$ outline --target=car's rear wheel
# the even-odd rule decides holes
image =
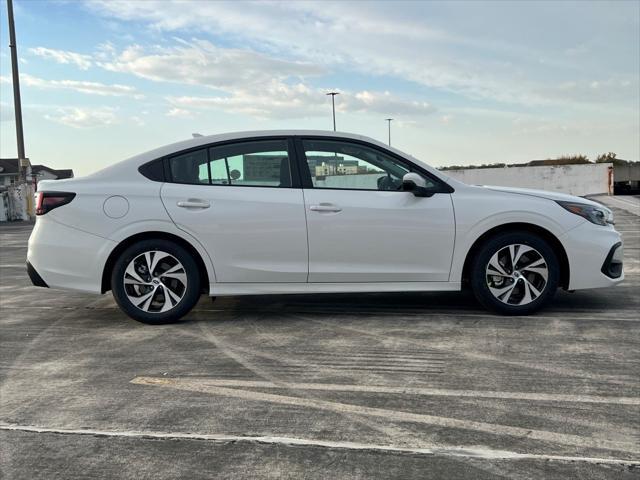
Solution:
[[[111,282],[113,295],[120,308],[132,318],[143,323],[160,324],[175,322],[188,313],[197,302],[200,294],[200,279],[197,264],[186,250],[173,242],[161,239],[151,239],[139,242],[127,248],[117,260],[112,271]]]
[[[552,299],[558,286],[560,275],[558,259],[548,242],[536,235],[528,232],[506,232],[492,237],[484,243],[476,253],[471,266],[471,286],[478,301],[486,307],[500,313],[512,315],[526,315],[540,309]]]

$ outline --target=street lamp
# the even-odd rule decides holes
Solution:
[[[333,91],[331,92],[326,93],[326,95],[330,95],[332,100],[333,123],[333,130],[336,131],[336,126],[335,107],[335,96],[340,94],[339,92]]]
[[[391,146],[391,121],[395,120],[392,118],[388,118],[384,120],[388,122],[388,145]]]

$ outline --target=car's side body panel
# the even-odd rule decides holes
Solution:
[[[448,281],[455,234],[455,224],[450,194],[436,194],[431,197],[417,197],[409,192],[318,189],[304,189],[309,239],[309,282],[444,282]],[[336,212],[313,211],[313,207],[324,204],[334,205],[342,211]]]
[[[162,201],[177,227],[200,240],[213,259],[218,282],[281,282],[294,283],[307,281],[308,265],[307,237],[302,189],[288,188],[268,188],[173,184],[167,183],[162,186]],[[179,208],[178,203],[189,199],[198,199],[209,203],[209,207],[200,209]]]

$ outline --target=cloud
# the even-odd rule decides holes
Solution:
[[[180,112],[196,109],[217,109],[233,113],[244,114],[260,118],[306,118],[326,114],[331,107],[326,96],[327,89],[311,87],[303,83],[289,84],[274,80],[257,89],[231,88],[226,95],[208,96],[188,96],[168,97],[169,102]],[[361,113],[378,113],[386,115],[413,116],[428,115],[435,111],[434,107],[425,102],[408,101],[386,92],[372,92],[368,91],[352,92],[343,91],[336,99],[336,110],[340,112]]]
[[[92,65],[91,56],[74,52],[61,50],[52,49],[44,47],[38,47],[34,48],[29,48],[29,52],[35,55],[60,64],[72,64],[83,70],[89,69]]]
[[[188,117],[193,110],[207,108],[248,115],[260,118],[303,118],[325,113],[328,106],[325,90],[308,84],[308,79],[323,73],[322,69],[308,63],[282,60],[248,50],[220,48],[207,41],[195,40],[189,42],[179,39],[174,39],[181,45],[148,49],[135,44],[118,53],[112,48],[103,48],[104,57],[112,57],[96,64],[110,71],[125,72],[153,81],[203,86],[219,91],[221,94],[206,96],[178,96],[170,97],[171,108],[166,115],[174,117]],[[423,115],[433,112],[434,108],[426,102],[406,101],[395,97],[389,92],[361,91],[346,95],[339,99],[337,108],[342,111],[410,115]]]
[[[44,89],[60,89],[71,90],[83,93],[104,96],[129,96],[138,99],[145,98],[134,87],[118,84],[106,84],[97,82],[70,80],[48,80],[26,74],[20,74],[21,83],[27,86]],[[11,83],[10,77],[0,77],[1,83]]]
[[[169,117],[186,118],[192,117],[193,116],[193,112],[189,110],[181,108],[178,108],[174,107],[169,110],[165,115]]]
[[[74,128],[90,128],[115,124],[117,120],[114,109],[108,107],[92,108],[69,107],[57,108],[55,115],[45,115],[46,119]]]
[[[197,85],[221,89],[241,85],[245,87],[253,86],[257,87],[274,78],[302,77],[320,74],[323,70],[309,63],[282,60],[248,50],[220,48],[207,41],[197,39],[191,43],[180,40],[181,46],[165,47],[156,47],[150,50],[138,45],[130,46],[118,53],[111,49],[102,52],[110,52],[111,58],[105,61],[99,61],[98,65],[110,71],[132,74],[149,80]]]
[[[501,5],[465,3],[463,7],[454,8],[444,2],[367,2],[366,7],[360,2],[321,2],[183,2],[156,0],[121,2],[110,0],[93,0],[85,4],[93,11],[105,17],[145,24],[154,32],[197,32],[227,37],[254,50],[268,52],[273,57],[302,60],[331,71],[350,72],[400,79],[473,100],[489,100],[507,104],[533,106],[537,105],[580,104],[591,101],[589,97],[557,97],[546,90],[563,81],[592,77],[596,71],[605,71],[623,56],[627,59],[624,70],[628,79],[637,78],[638,56],[637,40],[637,21],[627,21],[637,17],[637,6],[619,6],[609,9],[599,6],[577,9],[568,4],[548,6],[523,5],[518,11]],[[602,91],[601,97],[618,104],[622,101],[612,87]],[[573,14],[580,18],[567,28],[565,19]],[[588,40],[590,55],[577,55]],[[539,25],[547,25],[543,33]],[[600,52],[598,63],[593,59]]]

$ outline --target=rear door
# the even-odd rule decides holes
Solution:
[[[379,282],[448,281],[454,244],[455,225],[452,201],[450,193],[435,193],[429,197],[418,197],[401,189],[402,178],[408,171],[416,171],[415,167],[391,154],[371,145],[346,139],[304,138],[298,141],[298,152],[302,159],[300,166],[303,181],[309,240],[309,282]],[[429,187],[436,191],[444,192],[437,182],[422,172]]]
[[[296,167],[292,160],[293,143],[286,138],[258,138],[260,139],[231,142],[193,150],[168,158],[168,164],[172,182],[164,184],[161,193],[162,200],[169,214],[178,227],[195,236],[205,247],[212,259],[217,282],[296,282],[306,282],[308,271],[308,250],[303,196]]]

